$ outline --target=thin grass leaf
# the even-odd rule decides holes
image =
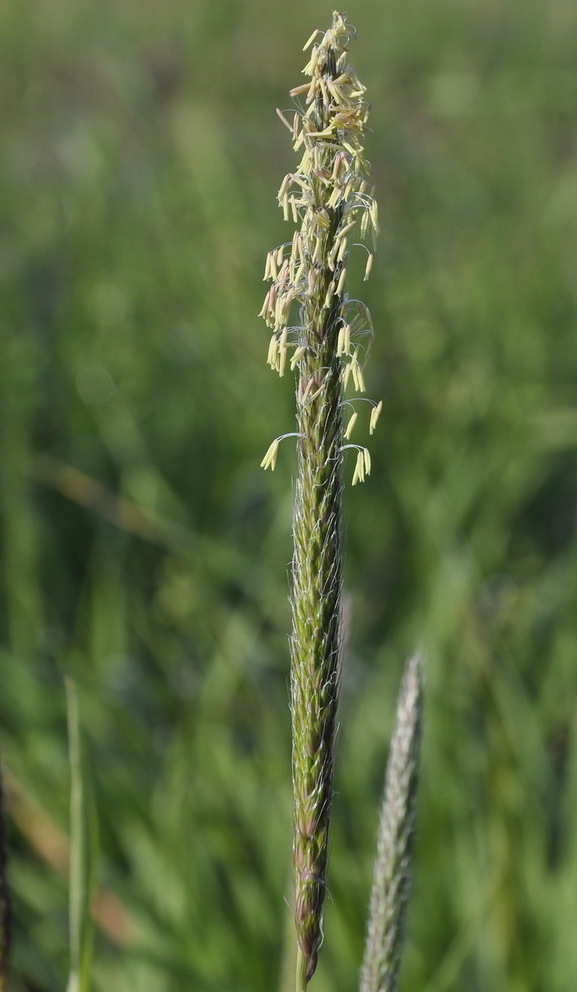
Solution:
[[[4,790],[2,771],[0,764],[0,992],[5,992],[7,987],[11,934],[11,913],[10,892],[7,871],[8,862],[7,843],[7,834],[5,813]]]
[[[69,919],[70,969],[67,992],[89,992],[91,979],[93,928],[90,912],[96,848],[94,819],[86,794],[86,771],[83,761],[77,692],[74,682],[66,678],[66,686],[71,784],[70,811],[70,868]]]

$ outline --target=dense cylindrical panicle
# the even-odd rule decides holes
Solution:
[[[298,461],[293,531],[294,541],[292,605],[293,614],[291,685],[291,704],[293,727],[294,854],[296,878],[295,913],[298,940],[307,981],[314,971],[322,932],[321,928],[328,846],[329,813],[332,789],[332,758],[338,697],[341,575],[341,454],[342,436],[340,370],[330,368],[323,373],[324,387],[315,399],[298,407]]]
[[[410,883],[410,870],[415,818],[422,722],[422,656],[418,653],[411,658],[406,668],[397,703],[396,718],[387,766],[383,800],[378,831],[377,852],[375,864],[364,959],[361,974],[360,992],[396,992],[404,937],[404,926]]]
[[[264,278],[272,280],[261,313],[272,332],[267,361],[282,376],[288,363],[296,371],[297,441],[297,468],[293,525],[291,676],[294,812],[295,915],[299,954],[297,990],[302,992],[315,969],[321,940],[332,782],[333,748],[336,725],[339,681],[342,514],[342,464],[345,447],[358,450],[353,484],[370,472],[369,450],[357,445],[346,444],[356,419],[356,410],[343,431],[344,389],[351,376],[357,393],[364,391],[362,364],[372,331],[368,309],[347,295],[345,285],[351,233],[359,224],[361,241],[370,232],[377,234],[377,214],[363,154],[362,138],[368,110],[363,87],[348,62],[347,46],[352,33],[343,15],[335,12],[330,30],[314,33],[305,48],[312,44],[311,58],[303,71],[311,80],[290,90],[296,106],[292,121],[278,111],[303,156],[296,170],[284,178],[277,196],[285,218],[297,224],[292,240],[268,253]],[[263,468],[275,468],[279,437],[271,445],[262,462]],[[369,428],[372,433],[382,405],[372,405]],[[371,268],[372,252],[367,246],[366,278]]]

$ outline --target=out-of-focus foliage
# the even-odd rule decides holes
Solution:
[[[271,439],[293,428],[292,383],[266,370],[267,329],[256,317],[264,290],[261,267],[268,247],[291,235],[273,200],[281,178],[296,160],[273,108],[289,106],[288,89],[299,82],[302,43],[315,27],[329,26],[330,10],[316,1],[286,5],[178,0],[10,0],[0,15],[0,278],[2,289],[0,458],[1,570],[0,739],[8,781],[15,915],[13,992],[55,992],[65,987],[68,964],[66,877],[69,791],[64,675],[77,685],[87,772],[99,832],[94,985],[96,992],[271,992],[282,969],[290,837],[289,728],[286,688],[292,451],[287,440],[273,476],[257,467]],[[361,953],[381,780],[399,676],[407,654],[421,638],[428,649],[425,739],[414,886],[403,982],[422,992],[564,992],[577,970],[577,780],[575,728],[577,709],[577,371],[575,258],[577,254],[577,8],[560,0],[506,4],[473,0],[360,0],[348,14],[360,33],[352,54],[373,103],[368,154],[373,164],[383,231],[370,283],[354,287],[371,307],[376,333],[366,382],[371,396],[384,399],[369,482],[348,492],[347,588],[352,624],[344,674],[326,940],[314,986],[318,992],[354,989]]]

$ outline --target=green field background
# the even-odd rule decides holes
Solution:
[[[259,318],[265,253],[293,234],[276,205],[276,190],[297,159],[274,109],[291,107],[287,91],[301,81],[302,45],[315,27],[329,27],[332,9],[322,3],[213,0],[12,0],[0,11],[1,553],[0,745],[7,782],[14,920],[12,992],[60,992],[68,979],[69,767],[64,676],[77,683],[95,884],[94,992],[279,992],[287,959],[291,797],[287,646],[293,442],[284,441],[274,475],[258,466],[273,436],[294,430],[293,384],[265,367],[268,332]],[[367,151],[377,189],[382,232],[370,282],[350,285],[371,307],[376,335],[366,373],[368,395],[383,400],[383,415],[371,443],[373,473],[363,486],[347,487],[346,600],[352,627],[344,669],[325,942],[311,992],[350,992],[357,986],[382,778],[402,666],[419,641],[427,650],[425,731],[413,887],[401,988],[410,992],[571,992],[577,979],[577,459],[577,6],[565,0],[358,0],[347,10],[359,33],[351,54],[372,105]]]

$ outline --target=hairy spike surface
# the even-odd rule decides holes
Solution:
[[[378,833],[377,847],[364,958],[361,974],[360,992],[396,992],[404,937],[404,925],[410,885],[410,869],[414,829],[422,724],[422,656],[418,651],[407,664],[398,698],[395,725],[388,759]]]
[[[322,912],[325,893],[333,767],[333,749],[337,720],[340,656],[343,454],[345,449],[343,421],[344,389],[350,376],[358,392],[365,389],[361,364],[372,329],[367,308],[345,292],[350,237],[353,227],[377,235],[376,207],[368,181],[362,141],[368,110],[364,89],[348,61],[348,43],[354,32],[343,15],[334,11],[331,29],[323,33],[315,31],[309,40],[310,58],[303,72],[311,81],[290,90],[296,109],[292,131],[294,147],[303,153],[296,170],[284,178],[277,198],[285,219],[298,224],[294,237],[268,256],[265,277],[272,281],[261,312],[272,333],[268,362],[282,375],[287,365],[296,372],[297,466],[293,521],[291,676],[291,703],[293,748],[295,915],[298,948],[297,991],[302,992],[314,972],[322,939]],[[367,451],[353,481],[361,481],[371,468]],[[263,467],[274,467],[276,448],[263,459]]]

